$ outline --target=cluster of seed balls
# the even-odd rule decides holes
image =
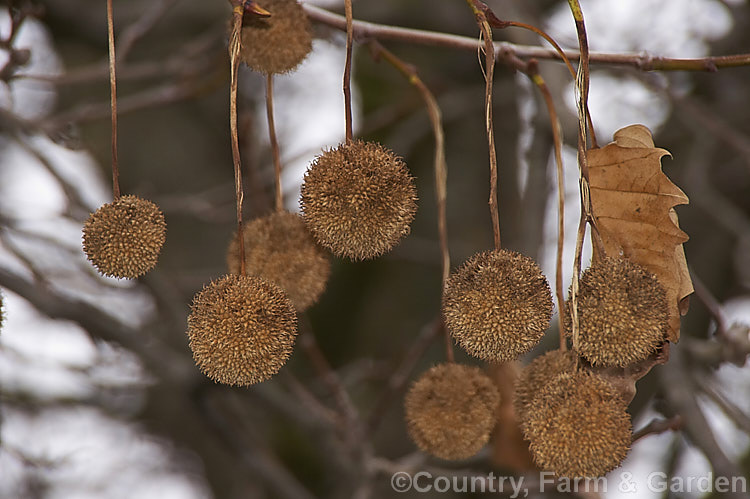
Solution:
[[[599,477],[619,466],[630,448],[631,422],[626,410],[627,403],[611,383],[596,373],[596,367],[623,367],[645,359],[657,351],[665,340],[667,329],[666,295],[657,278],[636,264],[623,258],[604,258],[582,274],[578,297],[579,333],[574,351],[553,351],[539,357],[524,368],[516,386],[514,406],[534,459],[540,468],[568,477]],[[450,276],[444,293],[443,310],[446,325],[457,342],[470,354],[488,362],[503,362],[515,359],[536,346],[549,325],[552,309],[550,288],[537,265],[524,255],[504,250],[494,250],[474,255]],[[412,386],[406,397],[406,416],[410,436],[423,451],[445,459],[461,459],[474,455],[488,440],[496,418],[483,417],[498,402],[497,390],[471,388],[479,386],[490,387],[493,383],[477,369],[444,363],[428,371]]]
[[[536,346],[549,326],[553,308],[550,288],[541,270],[532,259],[518,253],[506,250],[494,250],[479,253],[471,257],[450,276],[444,290],[442,308],[446,326],[456,342],[470,354],[487,362],[503,362],[516,359]],[[450,363],[436,366],[422,375],[411,388],[405,398],[407,428],[412,439],[422,451],[444,459],[464,459],[476,454],[488,441],[497,419],[497,408],[500,398],[496,385],[479,368]]]
[[[655,353],[665,340],[667,331],[667,308],[666,293],[655,276],[627,259],[605,257],[585,271],[579,282],[578,305],[579,332],[574,351],[555,350],[538,357],[523,369],[516,386],[514,405],[524,436],[530,443],[530,450],[539,467],[567,477],[595,477],[602,476],[619,466],[630,448],[632,427],[623,396],[611,383],[597,373],[597,368],[624,367],[643,360]],[[566,329],[571,329],[569,310],[566,317]]]
[[[305,310],[317,301],[325,289],[330,272],[329,251],[338,256],[358,260],[374,258],[390,250],[407,234],[416,210],[416,188],[403,160],[380,144],[353,140],[325,152],[314,160],[304,178],[301,195],[302,216],[281,211],[251,221],[245,225],[242,235],[234,234],[226,254],[229,274],[209,284],[194,297],[188,323],[188,334],[194,358],[201,371],[215,381],[231,385],[251,385],[265,380],[277,373],[291,355],[297,332],[296,312]],[[269,75],[293,71],[304,59],[312,48],[310,24],[300,5],[295,0],[260,0],[256,3],[271,16],[262,17],[247,13],[242,33],[241,59],[252,69]],[[240,236],[244,247],[244,275],[240,253]]]

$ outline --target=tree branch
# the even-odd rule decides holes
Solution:
[[[589,56],[590,63],[633,67],[643,71],[716,71],[721,68],[737,67],[750,65],[750,54],[738,54],[700,58],[672,58],[657,56],[646,53],[603,53],[591,52]],[[390,26],[355,20],[353,24],[354,39],[365,40],[371,38],[471,51],[475,52],[483,43],[475,38],[440,32]],[[562,61],[561,57],[556,51],[536,46],[521,45],[505,42],[495,42],[495,51],[497,59],[504,59],[510,56]],[[304,4],[303,7],[310,19],[325,25],[344,31],[346,27],[346,21],[344,17],[310,4]],[[578,51],[565,50],[565,55],[571,60],[579,60]]]

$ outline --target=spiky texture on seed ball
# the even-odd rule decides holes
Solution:
[[[514,406],[517,416],[522,428],[526,423],[529,408],[534,399],[538,398],[542,392],[545,385],[560,374],[572,372],[575,367],[577,357],[574,352],[568,351],[554,350],[537,357],[523,368],[516,382],[514,397]]]
[[[489,362],[502,362],[512,360],[529,351],[540,341],[551,320],[553,305],[549,284],[536,263],[531,259],[518,253],[506,250],[495,250],[479,253],[470,258],[449,277],[443,298],[442,308],[448,330],[461,346],[472,355]]]
[[[202,372],[215,381],[226,384],[244,386],[262,382],[278,372],[291,355],[297,332],[297,318],[293,304],[279,286],[261,277],[232,274],[228,274],[210,283],[194,297],[188,319],[188,335],[195,362]]]
[[[125,195],[114,201],[102,206],[88,218],[83,227],[83,249],[91,263],[104,275],[120,278],[134,278],[144,274],[155,266],[166,237],[166,225],[164,216],[156,204],[133,195]]]
[[[303,311],[317,301],[324,290],[330,273],[330,259],[328,253],[316,243],[299,214],[283,211],[253,220],[246,224],[243,230],[246,268],[246,274],[260,276],[270,280],[283,288],[298,310]],[[237,275],[240,271],[239,241],[236,233],[230,243],[227,256],[229,272]]]
[[[606,257],[586,270],[581,277],[578,298],[579,331],[578,346],[579,354],[596,366],[625,366],[644,359],[658,349],[665,339],[668,326],[668,315],[666,293],[656,277],[637,264],[626,259]]]
[[[528,410],[528,420],[524,430],[524,436],[530,443],[530,450],[535,461],[540,468],[567,477],[599,477],[620,466],[630,447],[632,435],[632,426],[625,404],[615,388],[601,377],[590,372],[562,373],[545,385],[540,396],[534,399]]]
[[[0,291],[0,330],[2,330],[5,318],[4,313],[4,304],[3,295]]]
[[[304,220],[317,241],[336,255],[356,260],[372,259],[389,251],[410,231],[409,225],[415,216],[417,193],[413,181],[402,159],[378,143],[356,140],[325,152],[315,159],[305,175],[301,191],[301,203]]]
[[[271,13],[270,17],[261,17],[248,14],[244,16],[245,25],[242,30],[242,46],[240,54],[240,59],[251,68],[265,74],[287,73],[294,70],[312,50],[312,33],[309,21],[302,7],[294,0],[256,0],[258,5]]]
[[[446,460],[458,460],[473,456],[488,442],[490,434],[495,425],[500,397],[497,389],[492,380],[477,367],[450,363],[445,363],[433,367],[424,373],[412,386],[405,397],[405,412],[408,432],[411,438],[422,451]]]

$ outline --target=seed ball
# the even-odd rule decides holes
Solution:
[[[0,293],[0,330],[2,330],[5,318],[4,311],[3,299],[3,295],[4,294]]]
[[[287,73],[294,70],[312,50],[312,32],[309,20],[301,6],[294,0],[257,0],[257,4],[271,13],[270,17],[262,17],[245,14],[244,19],[246,24],[241,31],[242,45],[240,56],[241,60],[254,70],[267,74]]]
[[[644,359],[657,350],[665,340],[668,326],[668,315],[666,293],[656,277],[637,264],[626,259],[606,257],[599,263],[587,269],[581,277],[578,298],[579,335],[577,347],[580,355],[588,360],[592,365],[605,367],[616,366],[622,367]]]
[[[304,220],[317,241],[337,256],[358,260],[371,259],[390,251],[410,230],[409,225],[415,216],[417,194],[413,181],[402,159],[378,143],[356,140],[325,152],[315,159],[305,175],[301,191],[301,203]]]
[[[488,442],[490,434],[495,425],[500,397],[496,386],[478,367],[449,363],[444,363],[429,369],[412,385],[405,398],[405,411],[408,433],[417,446],[424,452],[446,460],[456,460],[465,459],[474,455]]]
[[[316,243],[300,216],[294,213],[283,211],[256,219],[246,224],[243,230],[246,270],[247,274],[263,277],[275,283],[284,289],[298,311],[303,311],[316,302],[325,289],[330,272],[330,259],[327,252]],[[229,273],[240,274],[239,241],[235,233],[229,246],[227,260]]]
[[[476,254],[455,271],[448,280],[443,298],[442,308],[448,330],[457,341],[469,354],[489,362],[501,362],[513,360],[532,349],[540,341],[551,320],[553,306],[550,287],[540,269],[532,259],[515,252],[504,250],[494,250]]]
[[[514,407],[519,421],[522,427],[526,424],[529,407],[534,399],[538,397],[546,384],[560,374],[572,372],[575,368],[577,357],[574,352],[568,351],[554,350],[537,357],[522,370],[516,384],[514,398]]]
[[[188,319],[188,335],[195,362],[201,371],[215,381],[230,385],[246,386],[265,381],[279,371],[291,355],[297,332],[297,318],[293,304],[279,286],[261,277],[229,274],[210,283],[194,297]]]
[[[102,206],[88,218],[83,227],[83,249],[89,260],[104,275],[120,278],[135,278],[146,273],[156,265],[161,249],[165,241],[166,227],[164,216],[156,204],[133,195],[127,195]]]
[[[535,461],[541,469],[566,477],[599,477],[620,466],[628,451],[631,443],[631,422],[624,403],[615,388],[600,376],[587,372],[561,374],[546,384],[539,396],[533,400],[528,410],[528,419],[523,434],[530,443],[530,450]]]

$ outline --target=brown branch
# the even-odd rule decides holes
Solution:
[[[384,416],[394,399],[402,393],[411,373],[434,340],[445,328],[442,319],[438,318],[423,328],[420,334],[414,341],[389,379],[386,387],[378,399],[369,417],[367,426],[368,434],[374,433],[382,421]]]
[[[137,354],[148,370],[159,375],[162,379],[180,384],[189,383],[195,370],[193,362],[186,362],[184,355],[179,354],[153,336],[145,343],[142,336],[143,327],[131,328],[100,309],[86,302],[71,296],[66,296],[54,290],[51,284],[45,281],[30,281],[12,271],[0,267],[0,286],[5,288],[21,296],[43,314],[54,319],[69,320],[79,325],[94,339],[115,343]]]
[[[691,382],[690,368],[687,364],[687,360],[678,348],[674,350],[668,366],[657,371],[662,392],[671,409],[683,418],[683,430],[695,446],[700,449],[711,464],[715,474],[719,476],[741,476],[742,472],[736,464],[728,458],[716,440],[710,424],[707,420],[695,397],[695,387]],[[746,494],[734,493],[728,493],[725,497],[738,497],[747,498]]]
[[[307,356],[318,375],[327,386],[334,398],[343,419],[349,426],[353,430],[349,436],[353,437],[359,425],[359,415],[345,387],[338,374],[332,368],[321,349],[309,324],[306,321],[301,323],[301,328],[298,340],[301,347]]]
[[[161,0],[157,2],[151,2],[148,9],[145,10],[139,19],[130,25],[121,33],[120,38],[119,59],[122,60],[126,59],[131,50],[136,43],[152,29],[165,14],[178,0]]]
[[[671,58],[651,55],[646,53],[594,53],[589,54],[590,63],[632,67],[644,71],[715,71],[719,69],[750,65],[750,54],[737,54],[721,56],[712,56],[701,58]],[[354,37],[359,40],[375,39],[396,41],[438,47],[475,51],[483,45],[477,39],[448,33],[397,27],[361,21],[353,21]],[[522,45],[505,42],[495,42],[495,49],[498,59],[504,59],[511,55],[521,58],[532,58],[562,61],[560,55],[553,50],[535,46]],[[343,31],[346,27],[346,21],[344,17],[307,3],[302,5],[310,19]],[[563,51],[570,60],[579,60],[579,52],[570,50]]]
[[[633,443],[649,435],[660,434],[669,431],[679,431],[682,427],[682,420],[681,416],[677,415],[668,419],[654,419],[644,427],[632,434],[632,443]]]
[[[702,302],[713,318],[716,322],[717,326],[716,336],[723,336],[726,332],[729,325],[725,314],[720,304],[703,282],[695,273],[692,268],[690,270],[690,275],[696,295],[701,302]]]
[[[701,391],[717,405],[734,423],[738,429],[739,429],[750,436],[750,417],[728,399],[714,387],[712,386],[700,376],[694,374],[693,380]]]

